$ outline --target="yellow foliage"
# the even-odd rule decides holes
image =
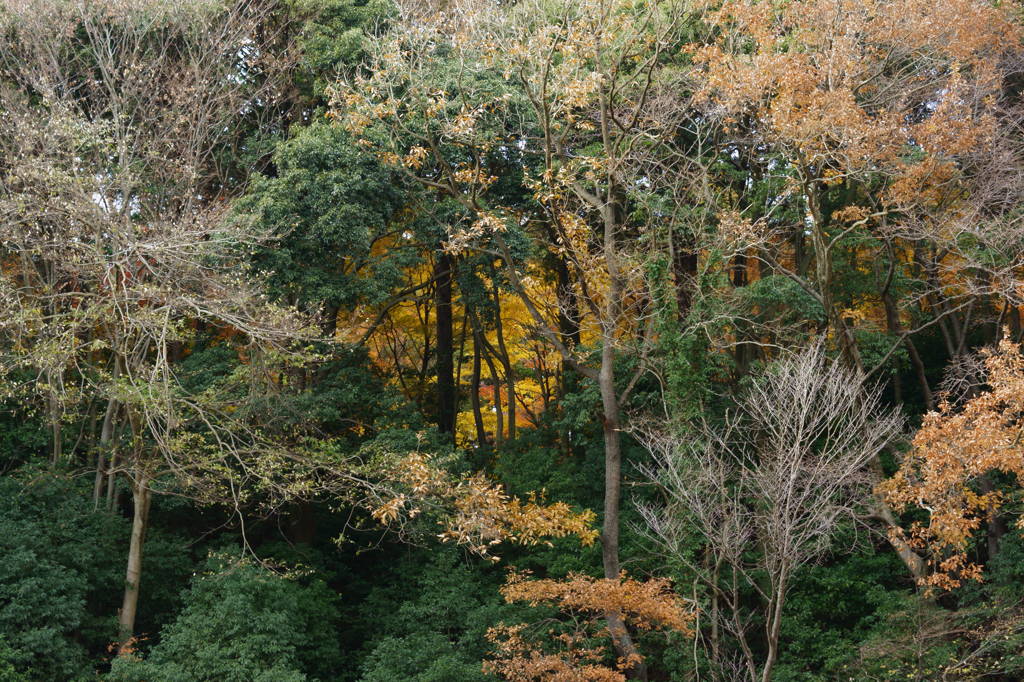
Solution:
[[[440,510],[442,531],[438,536],[441,540],[467,546],[471,551],[494,560],[489,548],[502,542],[511,542],[523,545],[550,544],[548,539],[576,535],[584,545],[591,545],[599,536],[593,526],[595,515],[591,510],[576,512],[563,502],[544,505],[540,497],[534,494],[526,501],[507,494],[502,487],[478,473],[455,478],[420,453],[414,453],[403,459],[392,473],[393,478],[408,492],[395,494],[379,502],[372,512],[373,517],[383,523],[394,523],[404,518],[415,518],[427,506]]]
[[[528,625],[498,626],[488,630],[488,639],[497,646],[496,656],[485,663],[485,670],[504,679],[516,681],[573,682],[595,681],[618,682],[626,679],[625,673],[643,660],[638,655],[619,659],[608,666],[608,647],[593,644],[594,637],[609,637],[608,629],[601,624],[607,613],[619,613],[623,623],[640,630],[670,630],[692,637],[693,609],[686,601],[673,592],[667,580],[656,578],[643,582],[628,578],[624,573],[617,579],[596,579],[582,574],[571,574],[564,580],[531,580],[528,574],[512,571],[501,591],[508,603],[523,602],[536,606],[543,603],[556,606],[573,624],[568,630],[557,634],[550,630],[544,641],[530,635]]]

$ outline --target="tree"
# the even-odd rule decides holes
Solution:
[[[126,519],[94,511],[89,494],[90,482],[64,473],[55,474],[30,466],[0,480],[0,551],[6,557],[0,572],[0,624],[6,649],[0,658],[9,662],[18,674],[28,680],[76,679],[92,675],[111,640],[117,636],[117,624],[113,613],[122,595],[110,587],[122,585],[130,526]],[[183,541],[164,532],[156,532],[147,543],[146,572],[154,578],[142,624],[147,628],[161,621],[174,606],[179,589],[186,583],[191,564],[183,553]]]
[[[1,16],[6,37],[0,48],[0,69],[7,84],[1,96],[5,113],[0,138],[5,158],[0,216],[5,263],[2,284],[6,370],[24,369],[38,377],[11,389],[43,393],[51,405],[54,462],[62,461],[61,410],[82,397],[105,405],[96,466],[96,499],[102,478],[123,475],[131,482],[134,516],[120,621],[123,642],[132,634],[137,608],[143,548],[152,491],[169,471],[201,497],[224,500],[236,472],[272,450],[251,427],[232,415],[238,397],[211,389],[195,395],[184,390],[175,366],[198,328],[208,323],[230,328],[246,343],[249,357],[281,350],[301,334],[301,321],[286,310],[268,305],[240,264],[262,236],[221,221],[222,202],[237,179],[223,175],[218,152],[234,141],[240,118],[254,111],[259,97],[273,96],[270,59],[257,41],[257,29],[273,5],[247,2],[65,2],[61,0],[4,3]]]
[[[673,593],[667,580],[655,579],[642,582],[623,576],[613,579],[596,579],[583,575],[570,575],[564,580],[530,579],[528,575],[511,572],[502,591],[507,602],[525,602],[533,606],[550,603],[567,616],[570,626],[556,635],[551,623],[541,623],[548,628],[547,636],[538,639],[526,624],[494,626],[487,636],[497,647],[496,655],[485,663],[484,670],[514,682],[543,681],[587,682],[592,680],[622,682],[643,663],[630,657],[618,656],[614,663],[609,664],[606,649],[595,643],[593,639],[607,636],[614,642],[616,638],[611,621],[604,629],[595,623],[607,619],[607,613],[615,613],[636,629],[644,631],[658,630],[673,631],[689,636],[694,615],[685,600]]]
[[[967,551],[972,535],[984,520],[992,518],[1002,505],[1005,495],[991,486],[977,486],[989,472],[1003,472],[1020,477],[1024,474],[1024,425],[1020,422],[1024,409],[1024,357],[1019,346],[1004,338],[997,348],[983,351],[985,388],[962,404],[943,401],[937,410],[928,413],[914,438],[911,451],[904,459],[898,472],[878,487],[899,511],[911,507],[925,510],[927,522],[912,522],[909,532],[910,541],[917,547],[929,550],[931,572],[919,581],[929,589],[947,590],[960,586],[963,580],[982,579],[981,566],[969,559]]]
[[[175,621],[164,628],[158,645],[143,659],[131,652],[115,661],[111,673],[112,680],[184,681],[223,680],[235,682],[248,682],[252,680],[297,682],[309,679],[326,679],[342,665],[335,629],[338,614],[335,596],[322,581],[304,579],[300,570],[282,574],[248,560],[233,560],[223,556],[211,556],[203,573],[195,577],[182,612]]]
[[[413,453],[401,459],[390,473],[391,483],[380,492],[370,489],[368,496],[372,516],[381,522],[398,528],[427,511],[436,515],[443,530],[437,537],[443,541],[465,546],[476,555],[497,560],[491,553],[493,546],[503,542],[531,545],[550,542],[549,538],[576,536],[583,545],[591,545],[598,535],[592,528],[595,515],[590,509],[578,512],[562,501],[544,505],[535,493],[526,501],[507,494],[501,485],[493,483],[480,473],[458,477],[451,475],[434,461],[420,453]]]
[[[1003,137],[1000,94],[1013,69],[1003,57],[1019,44],[1019,32],[1006,8],[972,0],[913,2],[809,0],[774,6],[751,0],[735,0],[708,9],[705,20],[718,31],[716,40],[695,50],[697,96],[705,115],[720,122],[729,138],[738,137],[779,185],[768,197],[741,193],[738,198],[761,201],[721,211],[721,233],[743,258],[752,255],[763,263],[762,272],[791,279],[821,311],[821,320],[807,320],[804,326],[827,328],[848,366],[873,376],[903,346],[914,363],[926,402],[931,399],[924,366],[910,336],[936,324],[943,330],[951,357],[963,352],[972,313],[983,308],[985,299],[999,298],[1006,272],[1019,268],[1019,254],[996,267],[974,268],[970,244],[1000,244],[1014,215],[986,167]],[[871,316],[858,309],[870,298],[884,306],[888,335],[866,361]],[[872,273],[874,291],[843,290],[843,281],[859,274],[843,263],[863,259],[863,272]],[[922,561],[894,534],[893,544],[914,577],[922,576]],[[898,523],[880,499],[877,513],[891,529]],[[902,283],[914,279],[916,290],[906,291]],[[872,466],[879,481],[883,476],[877,460]]]
[[[827,359],[821,343],[797,355],[782,359],[755,381],[739,401],[738,410],[718,426],[705,420],[683,433],[649,433],[645,438],[657,465],[646,468],[648,476],[663,488],[666,500],[664,507],[646,506],[641,510],[653,537],[670,556],[686,565],[712,596],[709,617],[713,629],[710,657],[723,674],[729,669],[729,653],[721,646],[718,632],[728,632],[739,646],[741,667],[733,673],[751,680],[770,681],[779,652],[779,639],[786,600],[795,572],[830,550],[831,543],[844,521],[855,517],[872,490],[864,466],[900,434],[902,419],[881,405],[878,393],[865,386],[863,377]],[[740,589],[751,589],[760,597],[765,655],[758,657],[750,640],[751,614],[746,612]],[[699,534],[707,561],[694,560],[685,541],[692,527]]]
[[[682,18],[672,3],[596,1],[579,3],[525,2],[510,8],[490,3],[457,5],[435,22],[408,11],[402,29],[376,51],[368,74],[338,85],[334,97],[334,108],[349,130],[384,160],[463,209],[462,222],[451,229],[445,248],[450,251],[478,250],[500,260],[505,276],[527,310],[534,327],[576,372],[599,385],[605,466],[602,542],[605,578],[618,579],[622,450],[622,409],[642,374],[652,345],[651,298],[645,282],[639,241],[651,226],[638,218],[630,197],[643,183],[644,160],[663,144],[672,126],[649,111],[648,102],[672,84],[663,76],[662,57],[674,46]],[[592,333],[597,351],[572,347],[575,333],[551,320],[565,316],[531,295],[529,267],[513,248],[513,237],[528,237],[536,250],[549,250],[571,267],[571,285],[559,289],[578,302],[578,314],[588,316],[578,325]],[[496,167],[522,174],[522,187],[530,193],[522,206],[506,204],[497,189]],[[620,381],[616,371],[616,355],[625,351],[640,359],[632,376]],[[633,657],[636,652],[625,627],[611,625],[620,655]]]

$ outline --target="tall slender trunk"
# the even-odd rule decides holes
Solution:
[[[310,500],[302,500],[295,503],[289,513],[288,526],[288,534],[292,543],[310,545],[315,541],[317,527],[314,503]]]
[[[934,399],[926,377],[924,365],[914,343],[908,335],[903,341],[906,348],[916,375],[923,397],[926,409],[931,410],[934,406]],[[904,332],[895,303],[890,293],[886,292],[883,296],[883,301],[886,311],[888,326],[892,334],[902,335]]]
[[[115,416],[118,409],[118,404],[114,398],[109,398],[101,428],[94,483],[93,497],[94,509],[98,509],[103,487],[107,454],[110,450],[113,436]]]
[[[580,331],[579,320],[580,316],[579,305],[568,265],[563,258],[559,257],[556,261],[555,271],[557,282],[556,296],[558,301],[558,332],[565,345],[571,349],[579,345],[580,339]]]
[[[766,629],[766,634],[768,649],[761,677],[762,682],[769,682],[773,674],[774,668],[778,658],[779,648],[779,639],[781,628],[783,608],[786,600],[786,589],[787,578],[783,578],[780,583],[777,592],[773,597],[769,610],[769,622]]]
[[[495,330],[498,349],[498,358],[502,365],[506,384],[506,403],[508,426],[508,440],[514,440],[516,436],[516,412],[517,406],[515,388],[515,378],[511,361],[504,339],[504,330],[501,317],[500,295],[495,278],[493,289],[495,304]]]
[[[442,250],[438,255],[435,265],[436,291],[436,319],[437,339],[435,355],[436,362],[438,431],[453,438],[455,429],[456,394],[454,380],[454,336],[452,306],[452,289],[454,269],[454,257]]]
[[[474,320],[473,329],[473,359],[470,392],[471,405],[476,433],[478,447],[483,447],[486,442],[486,433],[481,411],[480,392],[481,363],[482,343],[480,339],[481,333]]]
[[[568,264],[564,258],[557,256],[555,260],[556,288],[556,297],[558,305],[558,335],[565,347],[571,350],[577,348],[580,342],[580,303],[572,279]],[[572,388],[574,381],[572,366],[562,357],[558,370],[557,381],[558,397],[565,396]],[[566,452],[571,451],[571,444],[567,435],[561,437]]]
[[[118,457],[116,452],[112,452],[110,458],[109,464],[107,468],[106,485],[106,507],[109,511],[113,511],[116,506],[116,469],[118,462]]]
[[[602,560],[605,578],[613,580],[619,580],[621,568],[619,554],[621,487],[621,424],[620,411],[614,383],[612,346],[606,343],[602,353],[602,366],[599,378],[599,387],[602,400],[605,467],[605,490],[603,510],[604,514],[601,534],[602,548]],[[628,676],[632,679],[647,680],[646,667],[643,662],[620,613],[611,610],[605,614],[609,629],[619,657],[634,661],[628,668]]]
[[[1020,311],[1017,306],[1011,306],[1008,317],[1008,322],[1012,341],[1018,342],[1020,341],[1024,332],[1024,325],[1022,325]]]
[[[48,399],[48,409],[51,432],[51,463],[54,467],[59,463],[62,458],[63,452],[63,437],[59,401],[57,392],[58,386],[52,374],[48,373],[49,394]]]
[[[987,559],[990,561],[996,557],[999,553],[1001,546],[1002,539],[1008,530],[1005,517],[996,512],[987,521],[986,528]],[[979,478],[979,485],[981,492],[986,494],[994,491],[995,487],[990,476],[986,474]]]
[[[338,316],[341,309],[340,305],[334,304],[327,304],[324,308],[324,313],[321,322],[321,333],[326,339],[331,339],[336,335]]]
[[[737,373],[740,378],[749,374],[751,363],[755,360],[754,356],[757,346],[746,341],[749,337],[749,331],[737,327],[737,340],[734,351],[734,359]],[[733,287],[738,288],[747,286],[749,282],[749,264],[747,256],[741,252],[734,256],[730,265],[730,277]]]
[[[455,397],[455,403],[454,410],[457,423],[457,416],[461,410],[462,390],[462,373],[464,361],[468,327],[468,316],[464,309],[462,318],[458,349],[456,356],[454,381]]]
[[[501,387],[499,376],[491,356],[486,340],[482,331],[480,334],[483,345],[482,349],[483,357],[488,367],[491,378],[492,393],[494,409],[496,420],[496,426],[494,436],[494,442],[495,448],[499,448],[503,442],[504,434],[504,414],[502,406]]]
[[[720,646],[720,598],[718,589],[722,559],[716,557],[712,578],[713,589],[711,589],[711,632],[710,636],[711,644],[711,660],[717,664],[721,659]],[[713,675],[714,679],[717,679],[717,675]]]
[[[693,292],[698,270],[698,256],[692,240],[681,244],[670,240],[673,275],[679,323],[684,322],[688,316],[693,302]]]
[[[605,490],[603,507],[602,544],[602,560],[606,579],[619,580],[621,570],[619,552],[621,489],[621,408],[616,388],[614,372],[616,335],[622,312],[622,297],[625,287],[619,261],[618,243],[624,220],[622,204],[623,192],[612,182],[609,187],[603,212],[603,257],[609,280],[609,287],[603,313],[601,359],[598,381],[602,404],[605,476]],[[606,617],[617,654],[631,663],[627,668],[627,675],[632,679],[647,680],[646,667],[623,621],[621,613],[608,611]]]
[[[142,473],[133,484],[133,518],[122,605],[118,614],[119,632],[119,654],[127,653],[132,647],[132,639],[134,632],[142,571],[143,550],[148,523],[148,519],[151,496],[148,477]]]

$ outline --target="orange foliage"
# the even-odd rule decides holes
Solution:
[[[642,582],[626,578],[624,574],[618,579],[596,579],[580,574],[570,574],[567,580],[559,581],[549,579],[529,580],[528,574],[512,572],[501,592],[508,602],[525,602],[534,606],[544,603],[552,603],[567,612],[601,615],[607,612],[619,612],[636,628],[649,630],[666,628],[689,634],[689,625],[693,618],[682,599],[673,593],[667,579],[652,579]]]
[[[751,116],[757,121],[756,134],[789,153],[791,160],[825,182],[840,182],[852,174],[885,172],[897,177],[884,198],[891,205],[934,203],[937,193],[958,171],[953,157],[985,147],[992,142],[995,123],[990,104],[1001,85],[1000,55],[1020,44],[1020,35],[1009,10],[981,0],[799,0],[786,2],[728,0],[707,12],[706,21],[721,31],[716,44],[694,47],[695,63],[702,71],[702,85],[697,95],[730,125]],[[923,159],[907,157],[910,146],[926,154]]]
[[[584,637],[570,634],[559,634],[555,639],[563,645],[563,651],[553,654],[544,653],[536,649],[534,644],[523,635],[526,625],[521,624],[513,626],[498,626],[488,630],[487,637],[497,648],[498,657],[485,662],[484,671],[514,682],[623,682],[627,679],[624,674],[600,664],[606,653],[605,647],[587,647],[582,644]]]
[[[454,478],[423,455],[416,453],[405,458],[392,474],[408,492],[392,496],[376,505],[371,514],[380,522],[391,523],[419,515],[424,507],[429,506],[439,510],[444,528],[438,537],[443,541],[466,545],[477,554],[496,560],[488,550],[495,545],[506,541],[524,545],[551,544],[546,538],[576,535],[584,545],[591,545],[598,537],[593,525],[595,514],[589,510],[574,512],[568,504],[560,501],[546,506],[535,493],[525,502],[506,493],[502,486],[491,482],[481,473]]]
[[[489,629],[488,639],[496,645],[496,657],[485,663],[486,671],[514,681],[541,680],[547,682],[619,681],[627,679],[624,673],[640,661],[620,658],[609,667],[606,663],[609,648],[594,644],[594,638],[608,637],[609,633],[602,620],[608,612],[620,614],[624,624],[639,630],[671,630],[690,636],[694,613],[685,600],[673,593],[667,580],[657,578],[642,582],[622,576],[618,579],[596,579],[580,574],[570,574],[566,580],[531,580],[526,573],[511,572],[502,592],[507,602],[524,602],[531,605],[550,604],[555,606],[575,624],[575,629],[550,636],[546,644],[527,637],[527,625],[502,626]]]
[[[977,478],[990,471],[1010,472],[1024,481],[1024,359],[1019,345],[1003,340],[996,351],[986,351],[984,359],[988,389],[959,407],[944,402],[937,411],[928,414],[914,440],[912,451],[896,474],[880,486],[890,503],[899,509],[916,506],[928,511],[928,523],[914,523],[910,530],[911,543],[932,550],[934,572],[923,581],[930,588],[950,589],[959,586],[964,579],[981,579],[981,568],[967,559],[966,550],[973,532],[1002,505],[1002,496],[997,492],[977,493],[971,486]]]

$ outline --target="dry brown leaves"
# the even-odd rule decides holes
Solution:
[[[1020,481],[1024,474],[1024,360],[1019,345],[1003,340],[997,349],[984,352],[983,359],[988,389],[961,405],[944,402],[938,410],[927,415],[913,442],[913,449],[898,472],[879,488],[898,510],[915,506],[928,512],[928,522],[913,524],[909,531],[910,541],[917,546],[930,550],[933,573],[924,581],[927,588],[953,589],[967,579],[981,579],[981,568],[967,557],[966,551],[973,533],[1002,506],[1003,496],[999,491],[979,492],[974,483],[987,472],[998,471],[1015,474]]]

